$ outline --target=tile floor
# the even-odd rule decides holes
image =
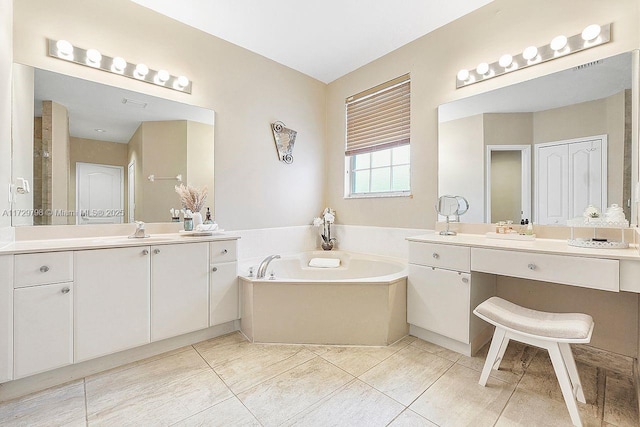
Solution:
[[[485,389],[477,384],[488,346],[475,357],[469,358],[410,336],[387,348],[250,344],[240,333],[233,333],[104,372],[12,401],[0,403],[0,426],[278,426],[562,426],[571,424],[546,351],[511,342],[499,371],[494,371]],[[629,376],[578,362],[588,404],[579,406],[585,426],[639,426],[635,389]]]

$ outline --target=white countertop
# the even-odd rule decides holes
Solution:
[[[129,238],[125,236],[90,237],[61,239],[33,240],[17,241],[1,248],[0,249],[0,255],[45,252],[114,248],[123,247],[148,246],[159,245],[203,242],[233,240],[240,239],[236,235],[217,232],[212,235],[206,236],[189,236],[178,233],[157,234],[153,234],[148,238]]]
[[[576,247],[568,245],[567,240],[551,239],[536,239],[532,241],[505,240],[489,238],[484,235],[478,234],[459,234],[455,236],[443,236],[436,232],[407,238],[408,241],[413,242],[444,244],[474,247],[492,249],[503,249],[525,252],[532,252],[597,258],[616,259],[620,260],[624,259],[640,261],[640,255],[637,245],[632,245],[627,249],[607,249],[585,248]]]

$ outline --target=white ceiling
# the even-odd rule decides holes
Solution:
[[[306,0],[131,0],[137,3],[177,20],[252,51],[327,83],[332,81],[492,1],[488,0],[334,0],[311,1]]]
[[[69,115],[69,131],[71,136],[75,137],[122,143],[126,144],[143,121],[189,120],[214,125],[214,113],[210,110],[151,96],[40,69],[35,69],[34,100],[34,117],[42,117],[42,100],[52,100],[66,107]],[[94,129],[101,129],[106,132],[98,132]]]

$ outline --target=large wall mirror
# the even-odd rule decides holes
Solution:
[[[439,194],[461,194],[469,200],[470,208],[462,221],[474,223],[492,223],[510,220],[518,224],[525,218],[540,224],[565,224],[568,219],[580,217],[587,206],[592,205],[603,211],[612,204],[623,206],[627,220],[635,219],[632,200],[632,182],[637,171],[632,158],[633,147],[637,142],[632,141],[632,56],[639,53],[635,51],[607,58],[517,84],[439,106],[438,181]]]
[[[213,189],[214,111],[14,63],[13,76],[12,149],[12,170],[14,186],[12,225],[114,224],[134,221],[157,222],[171,221],[170,209],[181,208],[174,186],[181,183],[208,188],[211,203]]]

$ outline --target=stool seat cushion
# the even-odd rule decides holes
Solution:
[[[518,331],[533,335],[549,338],[572,339],[584,339],[588,337],[593,323],[592,317],[586,314],[576,313],[549,313],[525,308],[498,297],[491,297],[476,307],[475,311],[497,326],[503,326]]]

